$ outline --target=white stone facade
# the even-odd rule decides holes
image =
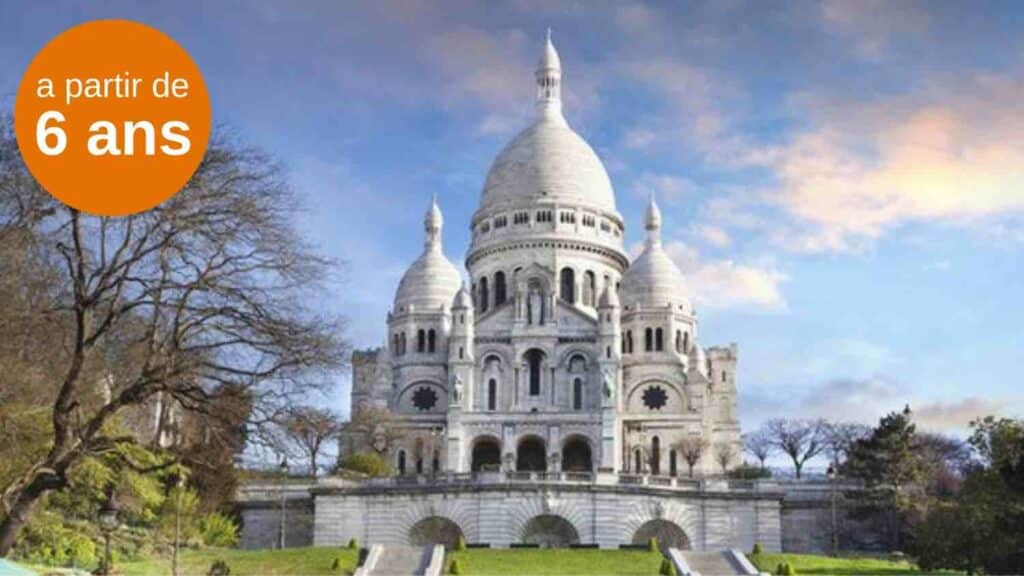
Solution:
[[[356,412],[369,406],[390,411],[402,433],[376,446],[401,473],[467,472],[474,470],[618,472],[682,476],[688,469],[678,445],[686,438],[703,437],[706,449],[695,468],[699,474],[721,472],[719,452],[731,452],[730,466],[740,460],[740,429],[737,417],[736,346],[704,349],[698,340],[698,322],[687,295],[684,277],[661,247],[661,215],[652,197],[645,220],[647,240],[642,254],[631,264],[623,247],[624,223],[616,208],[611,183],[597,154],[569,126],[561,112],[561,63],[548,39],[536,74],[538,119],[504,148],[488,172],[479,207],[471,221],[472,243],[465,262],[470,282],[465,286],[459,272],[444,255],[441,245],[442,215],[433,200],[425,218],[425,249],[402,278],[388,319],[389,346],[356,353],[351,405]],[[365,449],[370,442],[349,437],[342,449]]]

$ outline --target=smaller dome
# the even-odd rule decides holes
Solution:
[[[453,309],[469,309],[473,307],[472,297],[464,283],[456,294],[452,305]]]
[[[441,233],[443,222],[436,200],[432,199],[424,220],[426,238],[424,250],[421,256],[409,266],[399,283],[394,302],[392,313],[401,313],[413,308],[424,310],[440,310],[451,305],[454,297],[462,285],[462,277],[456,267],[444,256],[441,244]]]
[[[647,231],[647,238],[643,252],[632,262],[623,277],[621,285],[621,298],[627,307],[662,308],[670,307],[691,315],[692,309],[687,295],[685,278],[680,270],[663,249],[660,238],[661,218],[660,211],[652,196],[647,209],[645,227]]]

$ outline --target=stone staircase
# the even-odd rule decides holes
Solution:
[[[373,547],[367,557],[366,563],[356,571],[357,576],[436,576],[443,560],[443,547],[428,546],[424,547],[397,545],[378,545]],[[434,559],[440,551],[441,557]]]
[[[681,576],[754,576],[760,573],[757,570],[742,553],[735,550],[712,552],[683,551],[676,549],[670,550],[670,555],[676,564]]]

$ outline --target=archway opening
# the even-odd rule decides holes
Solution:
[[[673,522],[661,519],[654,519],[643,524],[635,532],[631,544],[638,545],[647,544],[651,538],[656,538],[660,549],[666,554],[669,548],[677,548],[681,550],[690,550],[690,541],[684,530]]]
[[[541,392],[542,366],[545,356],[544,351],[535,348],[529,350],[524,354],[524,358],[528,365],[528,374],[529,394],[532,396],[538,396]]]
[[[495,438],[486,437],[477,440],[473,445],[471,461],[471,469],[473,472],[486,471],[500,471],[501,461],[501,452],[499,443]]]
[[[535,437],[530,437],[521,441],[517,449],[517,454],[516,467],[518,471],[547,471],[546,447],[542,439]]]
[[[575,527],[567,519],[556,515],[547,514],[537,516],[528,521],[522,530],[522,542],[529,544],[536,544],[543,548],[566,548],[573,544],[579,544],[579,535]]]
[[[410,528],[408,536],[410,545],[420,547],[438,545],[444,545],[446,549],[454,549],[460,537],[464,536],[463,532],[459,526],[450,519],[438,516],[430,516],[419,521]]]
[[[575,437],[568,440],[564,445],[562,451],[562,470],[572,472],[592,472],[592,453],[589,444],[585,439],[579,437]]]

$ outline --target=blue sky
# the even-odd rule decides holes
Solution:
[[[1024,35],[1024,6],[1014,2],[898,1],[597,3],[516,1],[508,2],[305,2],[0,2],[0,98],[9,106],[19,78],[31,58],[50,38],[74,24],[98,18],[129,18],[159,27],[180,42],[204,71],[217,120],[284,161],[309,204],[301,225],[322,249],[348,262],[344,280],[322,304],[349,316],[353,342],[361,348],[383,342],[386,313],[402,270],[422,249],[421,219],[431,193],[437,194],[446,218],[444,240],[448,257],[460,264],[468,243],[468,226],[489,164],[501,147],[532,118],[533,66],[548,25],[563,59],[567,118],[600,154],[611,176],[631,247],[641,240],[640,218],[647,193],[657,193],[666,223],[666,245],[685,273],[701,320],[704,345],[739,342],[741,407],[747,429],[769,416],[817,416],[868,421],[910,402],[925,427],[953,432],[980,413],[1024,414],[1024,305]],[[327,402],[347,414],[347,374]]]

